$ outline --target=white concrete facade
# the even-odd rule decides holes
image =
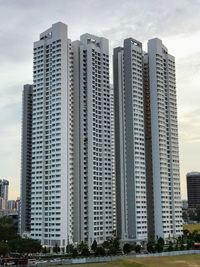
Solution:
[[[149,76],[150,101],[151,119],[152,158],[152,165],[154,212],[155,236],[160,236],[165,238],[179,236],[182,232],[182,219],[181,204],[180,187],[179,164],[178,130],[177,121],[176,89],[175,66],[175,58],[169,54],[167,48],[163,45],[161,40],[156,38],[148,41],[148,54]]]
[[[75,120],[74,137],[74,157],[75,161],[74,168],[74,181],[76,189],[74,193],[75,212],[74,223],[75,236],[74,237],[76,242],[84,241],[91,245],[94,240],[101,243],[112,236],[113,224],[112,168],[111,113],[109,73],[109,59],[108,40],[103,38],[88,34],[81,35],[80,41],[76,41],[72,43],[74,58],[74,122]]]
[[[116,198],[117,228],[117,235],[124,241],[141,241],[147,239],[147,210],[146,187],[145,156],[144,112],[143,93],[143,57],[142,44],[134,39],[131,38],[124,40],[124,47],[114,48],[114,60],[113,64],[114,68],[114,83],[115,105],[115,142],[116,164]]]
[[[72,94],[70,80],[71,73],[69,52],[70,48],[70,43],[67,36],[67,25],[60,23],[53,24],[51,28],[40,34],[40,40],[34,43],[33,101],[32,116],[32,173],[31,178],[32,182],[31,187],[31,237],[42,241],[42,245],[51,246],[57,245],[65,248],[67,244],[72,241],[71,203],[72,199],[72,172],[73,168],[72,157],[72,129],[70,120],[72,111],[71,106],[71,100]]]

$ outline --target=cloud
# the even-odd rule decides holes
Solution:
[[[200,119],[200,109],[198,108],[196,109],[194,109],[186,113],[182,114],[179,121],[180,126],[179,127],[179,131],[181,138],[182,142],[184,142],[195,143],[193,142],[199,143],[200,141]]]
[[[156,36],[161,38],[170,36],[174,36],[178,34],[186,34],[198,31],[199,30],[200,16],[194,16],[194,14],[200,12],[200,4],[196,1],[192,1],[182,0],[174,1],[154,0],[152,1],[139,1],[135,2],[131,1],[125,1],[126,5],[127,3],[125,10],[120,8],[119,10],[118,19],[114,22],[117,22],[109,28],[103,31],[103,35],[110,37],[111,40],[118,43],[121,38],[132,36],[140,41],[145,42],[149,39]]]

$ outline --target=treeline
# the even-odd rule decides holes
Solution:
[[[39,241],[28,238],[22,238],[17,234],[17,230],[12,219],[7,217],[3,217],[1,218],[0,219],[0,254],[1,256],[5,256],[9,254],[11,252],[25,255],[31,253],[36,253],[41,251],[42,247]]]
[[[172,238],[168,240],[165,242],[163,238],[159,238],[156,240],[150,240],[147,244],[146,248],[147,248],[148,253],[157,253],[175,251],[186,250],[199,249],[200,239],[200,233],[197,231],[195,231],[191,232],[187,230],[183,230],[183,235],[179,236],[176,238]]]
[[[132,252],[138,254],[142,252],[145,253],[153,253],[167,251],[189,250],[192,249],[197,248],[196,245],[200,244],[200,233],[197,231],[190,232],[187,230],[183,230],[183,235],[165,242],[163,238],[158,238],[155,240],[150,240],[142,246],[139,244],[131,244],[127,243],[120,247],[120,240],[115,237],[111,238],[99,245],[97,243],[95,239],[90,248],[87,243],[82,242],[75,246],[71,244],[66,247],[66,257],[77,257],[82,256],[86,257],[91,256],[102,256],[113,255],[128,254]],[[51,251],[46,247],[42,247],[39,241],[29,238],[21,238],[17,233],[17,231],[13,223],[12,219],[5,217],[2,218],[0,218],[0,256],[5,256],[12,252],[13,253],[19,254],[19,256],[24,256],[40,252],[44,254],[49,254],[50,252],[57,253],[61,252],[60,246],[55,245]],[[64,250],[62,247],[62,251],[64,254]]]

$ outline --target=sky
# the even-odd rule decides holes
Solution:
[[[108,38],[110,42],[110,54],[115,46],[122,45],[124,38],[132,37],[142,42],[145,51],[149,39],[156,37],[162,39],[170,54],[174,55],[176,59],[177,96],[179,132],[180,162],[181,191],[183,200],[187,197],[185,173],[192,171],[200,171],[200,160],[199,156],[200,146],[200,42],[200,0],[110,0],[10,0],[0,0],[0,126],[0,178],[8,179],[10,182],[9,199],[15,199],[20,193],[21,144],[22,94],[23,84],[32,83],[32,50],[33,42],[38,40],[40,33],[49,28],[54,23],[60,21],[68,24],[69,36],[72,40],[79,39],[80,35],[86,32]]]

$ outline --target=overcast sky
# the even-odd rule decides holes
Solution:
[[[20,180],[21,126],[22,100],[22,89],[24,84],[32,82],[32,43],[39,39],[39,34],[58,21],[68,24],[69,36],[72,40],[79,39],[80,35],[86,32],[105,37],[109,39],[111,52],[113,47],[121,45],[124,38],[131,37],[143,42],[145,50],[147,40],[156,37],[160,38],[168,48],[169,52],[176,57],[176,67],[179,123],[180,164],[182,191],[182,197],[186,198],[185,174],[190,171],[200,171],[200,98],[200,0],[194,0],[89,0],[0,0],[0,126],[0,177],[10,180],[10,199],[19,196]]]

